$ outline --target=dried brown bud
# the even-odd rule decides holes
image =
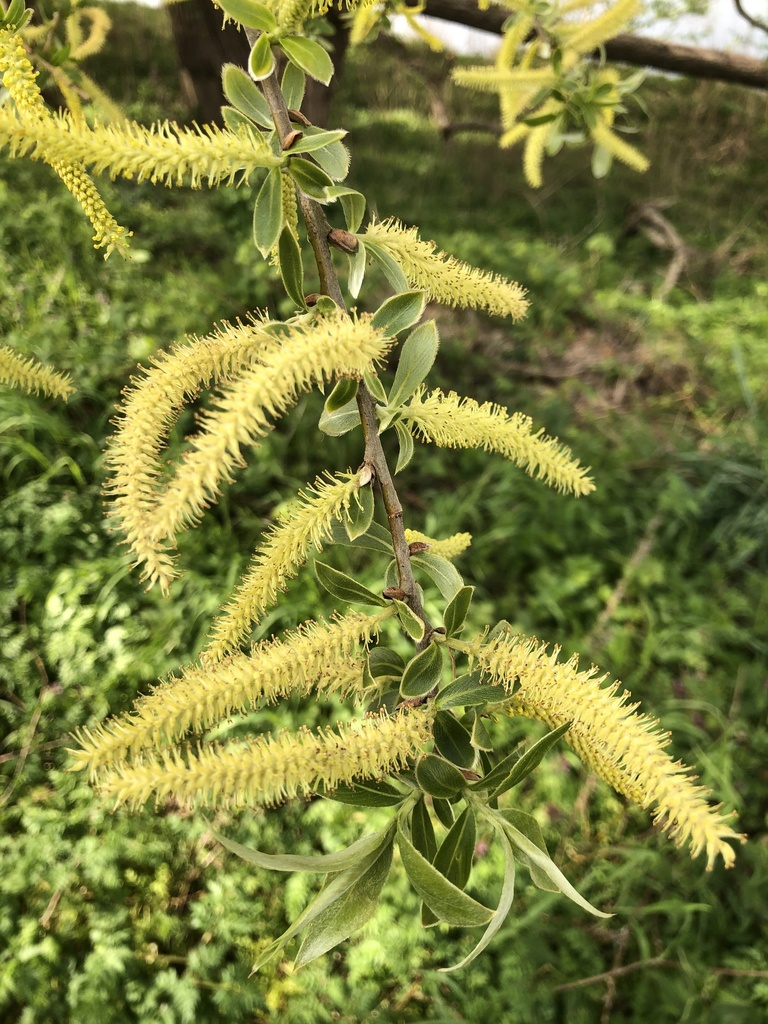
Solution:
[[[382,591],[382,596],[387,599],[394,600],[404,600],[407,595],[401,588],[393,587],[389,587]]]
[[[283,151],[289,150],[292,146],[302,138],[304,133],[300,130],[294,129],[285,136],[282,142],[282,147]]]
[[[328,243],[339,249],[345,253],[351,255],[357,252],[359,248],[359,241],[355,235],[345,230],[333,228],[329,231],[328,238]]]
[[[302,124],[303,126],[307,127],[311,126],[311,122],[301,111],[294,109],[289,109],[288,114],[291,121]]]
[[[307,307],[311,307],[316,305],[320,297],[320,293],[312,293],[304,297]]]
[[[409,553],[411,555],[417,554],[429,550],[430,546],[428,543],[420,541],[415,541],[410,543],[408,547]]]

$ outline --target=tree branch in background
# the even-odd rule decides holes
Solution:
[[[641,66],[646,66],[695,78],[717,80],[764,90],[768,89],[768,65],[761,59],[718,50],[681,45],[630,34],[621,34],[606,43],[604,49],[609,60]],[[501,34],[501,27],[508,15],[508,10],[498,7],[479,9],[473,0],[425,0],[424,14],[497,34]]]
[[[757,19],[745,11],[741,0],[734,0],[734,4],[739,15],[745,19],[750,25],[764,32],[768,33],[768,22],[764,22]]]

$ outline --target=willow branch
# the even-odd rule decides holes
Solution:
[[[403,511],[385,455],[378,430],[375,400],[361,380],[357,393],[357,400],[362,426],[365,445],[364,461],[373,471],[380,488],[387,515],[400,586],[407,604],[425,623],[425,641],[432,630],[425,617],[422,604],[413,574],[403,520]],[[329,239],[330,227],[321,205],[297,190],[308,238],[314,254],[319,276],[321,293],[328,295],[342,308],[346,308],[337,274],[333,263]],[[292,129],[288,109],[277,79],[277,72],[273,71],[260,85],[271,112],[281,145]],[[252,46],[258,35],[254,30],[245,29]]]

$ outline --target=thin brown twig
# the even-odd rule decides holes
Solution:
[[[386,511],[399,578],[400,589],[404,592],[406,603],[425,623],[425,639],[432,630],[425,618],[420,596],[413,575],[403,521],[403,511],[389,468],[379,434],[373,397],[361,380],[358,388],[357,399],[365,443],[365,463],[370,466],[380,487]],[[321,292],[329,296],[342,308],[346,308],[338,277],[333,262],[329,237],[330,227],[320,204],[297,191],[309,242],[312,247],[319,274]],[[293,130],[287,106],[277,80],[277,76],[275,71],[260,83],[263,93],[271,111],[280,142]],[[247,29],[248,40],[253,44],[258,36],[257,32]]]

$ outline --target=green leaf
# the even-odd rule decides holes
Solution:
[[[346,136],[347,132],[343,130],[324,131],[319,130],[311,134],[306,133],[290,149],[291,154],[314,152],[314,151],[322,148]]]
[[[546,735],[539,740],[511,765],[506,775],[502,781],[493,785],[493,796],[497,797],[522,781],[538,766],[545,755],[569,729],[571,722],[564,724]],[[498,765],[492,775],[497,777]],[[487,778],[482,781],[487,783]]]
[[[457,707],[468,707],[490,703],[496,703],[507,698],[506,692],[500,687],[483,684],[479,681],[482,674],[479,669],[459,677],[440,691],[436,699],[436,705],[441,708],[446,709]]]
[[[345,220],[347,230],[354,234],[358,231],[365,212],[366,204],[364,195],[353,189],[346,188],[342,191],[334,192],[340,199]],[[364,249],[363,239],[358,239],[360,247]]]
[[[399,293],[408,291],[409,285],[400,265],[390,256],[388,252],[365,237],[365,243],[368,251],[375,261],[379,263],[387,279],[395,291]]]
[[[281,38],[279,44],[286,54],[289,60],[311,77],[327,86],[332,78],[334,71],[333,63],[327,51],[317,42],[301,36],[288,35]]]
[[[395,806],[403,802],[405,798],[403,794],[387,783],[381,780],[366,779],[350,785],[341,785],[322,794],[328,799],[351,805],[370,807]]]
[[[473,586],[463,586],[456,592],[444,611],[443,622],[447,637],[452,637],[457,635],[462,631],[475,589]]]
[[[538,848],[527,836],[508,821],[502,815],[497,814],[512,845],[518,852],[526,855],[531,865],[536,865],[554,886],[563,894],[583,909],[597,917],[609,918],[614,915],[599,911],[580,895],[547,854]],[[496,814],[489,807],[488,814]]]
[[[261,91],[247,74],[240,68],[232,64],[225,64],[222,73],[222,82],[224,94],[230,103],[239,111],[263,127],[269,129],[274,129],[274,124],[269,107]]]
[[[432,862],[437,851],[437,845],[434,830],[429,812],[423,795],[414,806],[411,817],[411,837],[414,847],[428,860]]]
[[[367,534],[358,538],[354,542],[350,542],[343,527],[338,521],[334,520],[330,529],[331,541],[336,544],[359,547],[386,554],[391,557],[392,553],[392,542],[391,537],[387,530],[378,523],[373,522]]]
[[[276,245],[280,236],[283,218],[282,212],[281,173],[280,168],[273,168],[267,175],[257,195],[254,211],[253,224],[253,232],[254,242],[261,255],[266,258]]]
[[[345,526],[349,539],[353,541],[367,532],[373,519],[374,511],[374,495],[371,484],[358,488],[355,500],[351,501],[344,520]]]
[[[443,648],[439,643],[431,642],[425,649],[413,657],[408,663],[404,671],[400,687],[400,692],[404,699],[411,699],[424,696],[437,686],[442,676],[443,658]]]
[[[613,154],[605,147],[601,145],[596,145],[592,151],[591,166],[593,176],[597,179],[602,179],[608,175],[612,166],[613,160]]]
[[[327,412],[330,413],[337,411],[355,399],[358,388],[358,381],[352,378],[346,377],[342,377],[337,382],[325,402],[324,407]]]
[[[412,331],[402,347],[393,385],[389,397],[389,404],[393,407],[399,406],[406,402],[424,380],[434,364],[439,345],[439,337],[434,321],[428,321]]]
[[[396,421],[394,425],[399,445],[398,457],[395,468],[395,475],[403,470],[410,462],[414,453],[414,440],[410,429],[401,421]]]
[[[425,292],[413,290],[400,293],[386,300],[375,313],[371,322],[372,327],[388,337],[393,337],[414,324],[421,316],[425,307],[426,297]]]
[[[228,130],[236,133],[244,128],[251,133],[252,137],[259,136],[259,130],[256,124],[247,116],[240,111],[231,106],[223,105],[221,109],[222,118]]]
[[[275,65],[275,61],[271,46],[269,37],[266,35],[260,35],[256,41],[251,51],[248,64],[249,72],[252,78],[256,81],[260,81],[266,78],[273,72]]]
[[[411,883],[419,896],[441,920],[451,925],[470,927],[486,924],[493,917],[493,911],[479,903],[447,880],[414,846],[404,832],[400,823],[398,823],[398,845],[403,865]]]
[[[349,576],[315,559],[314,567],[317,578],[323,587],[334,597],[345,602],[387,606],[390,602],[379,595],[374,593]]]
[[[405,666],[404,660],[397,652],[385,647],[376,647],[368,652],[368,663],[372,677],[378,681],[400,680]]]
[[[353,298],[358,298],[364,279],[367,266],[367,259],[365,247],[361,241],[358,250],[355,254],[348,255],[349,269],[347,284],[348,291]]]
[[[498,832],[505,856],[505,867],[499,903],[487,928],[480,940],[471,952],[458,963],[448,968],[439,968],[441,972],[446,973],[458,970],[465,967],[485,950],[501,927],[506,919],[511,909],[514,897],[515,885],[515,861],[514,850],[502,829],[494,826]]]
[[[294,964],[297,969],[312,961],[340,943],[365,924],[373,915],[377,907],[383,887],[389,874],[392,858],[393,842],[381,849],[379,856],[362,876],[309,925]]]
[[[333,185],[332,180],[325,171],[309,160],[302,157],[296,157],[289,160],[288,171],[299,188],[303,193],[319,202],[324,203],[332,201],[328,193],[328,188]]]
[[[217,6],[230,18],[245,26],[265,32],[273,31],[278,26],[275,17],[268,8],[252,0],[216,0]]]
[[[445,599],[450,601],[464,585],[463,579],[451,562],[442,556],[427,551],[416,554],[411,557],[411,562],[426,572],[436,585]]]
[[[446,829],[450,829],[455,819],[452,806],[449,799],[436,797],[432,796],[432,805],[436,816]]]
[[[330,436],[341,436],[353,429],[360,424],[360,417],[356,399],[352,399],[344,405],[329,414],[324,407],[318,422],[318,428],[324,433]]]
[[[466,786],[466,781],[460,770],[442,758],[432,754],[427,754],[416,765],[416,778],[420,788],[431,796],[447,800],[461,793]]]
[[[318,163],[334,181],[343,181],[349,172],[350,166],[350,153],[346,146],[340,141],[335,141],[314,152],[314,158]],[[339,197],[345,193],[337,190],[342,189],[349,190],[344,186],[335,185],[328,191],[331,198]],[[322,130],[318,128],[310,127],[303,130],[309,135]]]
[[[364,383],[375,400],[380,403],[385,404],[387,400],[386,392],[379,378],[376,374],[369,371],[364,374]]]
[[[382,846],[391,844],[394,823],[378,835],[382,837],[378,846],[356,863],[330,878],[327,884],[283,934],[260,953],[251,969],[253,973],[280,952],[291,939],[303,928],[307,926],[345,893],[368,869],[379,857]]]
[[[492,751],[494,747],[492,739],[480,713],[474,711],[470,713],[473,717],[471,740],[473,746],[476,750],[488,752]]]
[[[455,821],[432,861],[434,866],[446,878],[460,889],[464,889],[470,876],[475,851],[476,827],[474,812],[470,808],[466,808]]]
[[[540,850],[546,855],[549,856],[541,829],[537,821],[532,815],[517,809],[508,808],[498,812],[502,817],[521,832]],[[532,881],[538,887],[547,891],[559,892],[559,886],[554,884],[550,879],[536,864],[531,862],[527,854],[522,851],[518,851],[518,860],[529,869]]]
[[[391,828],[366,835],[345,849],[332,854],[320,855],[301,855],[291,854],[271,855],[238,843],[221,834],[212,828],[209,829],[214,838],[229,851],[244,860],[267,870],[290,872],[336,873],[347,869],[380,848]],[[404,798],[398,793],[398,803]]]
[[[299,111],[304,98],[306,79],[303,71],[292,62],[287,60],[281,83],[281,89],[286,105],[289,110]]]
[[[278,247],[278,254],[280,274],[287,294],[296,304],[301,309],[306,309],[306,303],[304,294],[303,279],[304,274],[301,250],[292,230],[287,226],[281,231]]]
[[[437,712],[434,724],[434,740],[437,751],[447,760],[461,768],[470,769],[474,764],[476,755],[471,743],[471,736],[450,711],[441,710]]]
[[[398,599],[394,599],[393,604],[395,605],[400,622],[407,634],[414,640],[418,642],[423,638],[425,629],[424,623],[410,608],[406,603]]]

